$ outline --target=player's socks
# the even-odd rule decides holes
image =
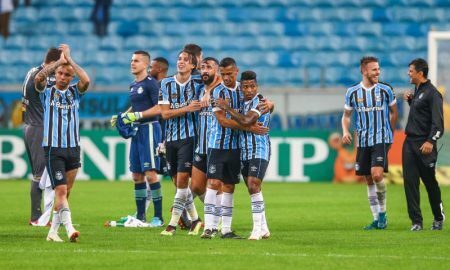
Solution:
[[[71,213],[70,209],[67,207],[59,210],[59,214],[60,222],[65,228],[68,234],[69,234],[73,231],[75,231],[75,230],[72,224]],[[70,238],[70,235],[69,236]]]
[[[252,234],[254,234],[259,236],[261,234],[262,218],[262,214],[264,210],[265,207],[262,195],[259,191],[259,193],[253,194],[251,196],[251,206],[252,210],[253,226]]]
[[[60,216],[58,211],[53,211],[53,216],[51,226],[49,232],[49,233],[53,233],[55,232],[57,233],[61,223]]]
[[[152,201],[152,191],[150,187],[150,185],[147,181],[146,185],[147,187],[147,192],[146,205],[145,208],[147,213],[148,208]]]
[[[198,215],[193,199],[193,195],[190,189],[191,188],[187,188],[187,193],[188,191],[186,203],[185,205],[186,209],[192,221],[195,221],[199,219]]]
[[[205,230],[214,228],[214,222],[216,207],[216,202],[217,190],[215,190],[207,188],[205,195],[204,206]]]
[[[145,209],[147,193],[147,187],[145,182],[141,183],[135,184],[135,198],[137,210],[136,218],[142,221],[145,221]]]
[[[375,185],[367,185],[368,199],[370,207],[373,217],[374,220],[378,220],[379,210],[379,206],[377,194]]]
[[[182,188],[177,188],[176,194],[175,194],[173,206],[171,219],[169,223],[170,226],[176,227],[181,215],[187,200],[188,192],[188,188],[180,189]]]
[[[376,191],[379,207],[379,211],[382,212],[386,212],[386,185],[384,179],[381,180],[381,181],[375,184],[376,186]]]
[[[222,207],[221,203],[222,201],[223,193],[221,193],[216,195],[215,209],[214,216],[213,225],[213,229],[219,230],[219,224],[221,219],[222,211]]]
[[[150,184],[151,191],[151,195],[153,202],[154,206],[154,210],[155,214],[154,215],[155,217],[159,217],[162,221],[163,220],[162,215],[162,193],[161,186],[160,182],[158,182]]]
[[[264,210],[262,211],[261,218],[261,229],[262,233],[265,233],[266,232],[270,234],[269,231],[267,222],[266,218],[265,209],[265,204],[264,206]],[[264,202],[263,194],[262,191],[260,191],[261,197]]]
[[[232,217],[233,209],[233,193],[229,193],[223,192],[222,203],[221,202],[222,208],[222,227],[221,231],[222,235],[226,234],[231,232]]]
[[[35,221],[39,219],[39,218],[42,214],[41,207],[42,195],[42,191],[39,186],[39,181],[35,181],[33,180],[32,179],[30,188],[31,206],[31,215],[30,219],[31,221]]]

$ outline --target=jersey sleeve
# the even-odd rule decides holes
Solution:
[[[388,102],[389,106],[391,106],[395,105],[397,101],[396,98],[393,88],[389,87],[388,86],[387,96],[388,94],[388,99],[387,104]]]
[[[348,90],[347,91],[345,96],[345,100],[344,109],[347,110],[353,110],[354,108],[353,102],[352,102],[351,98],[351,94],[352,92]]]
[[[166,81],[167,83],[166,79],[162,79],[164,80],[161,83],[161,89],[160,87],[159,93],[158,104],[164,105],[168,105],[170,104],[168,91]]]
[[[148,93],[147,93],[152,102],[153,106],[154,105],[158,104],[159,100],[159,89],[158,85],[154,79],[150,79],[148,83],[148,87],[147,89]]]
[[[259,102],[259,98],[260,97],[256,96],[252,99],[251,107],[249,111],[252,111],[258,114],[259,118],[261,115],[261,113],[258,108]]]
[[[224,99],[225,97],[225,96],[222,90],[222,87],[217,87],[213,90],[211,98],[211,104],[213,113],[214,112],[222,110],[217,106],[216,101],[217,100],[220,98]]]

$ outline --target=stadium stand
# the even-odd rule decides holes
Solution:
[[[140,49],[149,50],[153,56],[168,56],[173,68],[176,53],[184,44],[194,42],[203,46],[204,54],[218,57],[231,56],[236,58],[241,70],[250,69],[258,70],[261,84],[271,86],[311,87],[316,86],[327,87],[346,86],[359,78],[359,74],[349,74],[349,70],[357,71],[358,60],[363,54],[372,53],[379,57],[384,71],[383,77],[395,87],[409,85],[404,71],[407,64],[413,57],[426,56],[427,47],[426,36],[429,29],[450,30],[450,17],[447,13],[450,1],[444,0],[245,0],[196,1],[184,0],[167,1],[163,0],[116,0],[111,9],[111,19],[108,36],[100,40],[93,33],[92,24],[89,20],[93,2],[89,0],[36,0],[31,7],[20,7],[13,13],[10,39],[0,42],[1,69],[9,71],[0,75],[0,84],[21,84],[24,74],[19,72],[37,64],[47,48],[64,41],[70,44],[80,54],[79,62],[94,71],[96,85],[127,85],[129,79],[127,75],[130,52]],[[15,55],[14,59],[4,57]]]

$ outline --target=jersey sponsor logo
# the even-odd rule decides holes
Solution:
[[[209,170],[208,169],[209,173],[214,174],[216,171],[216,166],[214,165],[210,165]]]
[[[384,109],[384,108],[380,106],[377,106],[373,107],[358,107],[355,109],[359,112],[364,112],[379,111],[383,111]]]
[[[60,181],[61,180],[63,179],[63,175],[61,171],[56,171],[55,174],[55,179]]]
[[[188,101],[184,102],[178,103],[171,103],[170,106],[171,109],[176,109],[184,107],[189,105],[190,102]]]
[[[70,104],[63,104],[59,102],[51,101],[50,105],[54,107],[56,107],[60,109],[64,109],[67,110],[72,109],[75,105],[74,103]]]

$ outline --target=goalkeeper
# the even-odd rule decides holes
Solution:
[[[160,161],[156,149],[161,141],[162,136],[161,127],[158,121],[158,117],[160,113],[158,102],[159,88],[156,80],[148,76],[147,69],[150,64],[150,56],[148,52],[144,51],[135,51],[131,60],[131,72],[136,79],[130,85],[130,89],[129,94],[131,106],[130,111],[121,115],[122,119],[125,124],[136,122],[140,124],[136,135],[132,137],[130,153],[129,157],[130,161],[130,169],[134,183],[136,205],[137,211],[136,218],[146,223],[146,205],[147,197],[151,197],[154,205],[154,215],[150,222],[150,227],[160,227],[164,225],[162,214],[162,197],[161,186],[157,176],[160,166]],[[110,123],[114,126],[118,116],[113,116]]]

